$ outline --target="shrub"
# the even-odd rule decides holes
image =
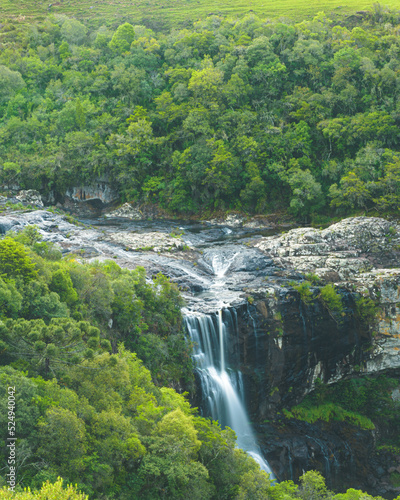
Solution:
[[[300,296],[301,301],[306,305],[312,305],[312,293],[310,289],[311,283],[308,281],[303,281],[302,283],[296,286],[294,286],[294,289],[298,291]]]
[[[368,324],[372,323],[375,319],[378,309],[375,303],[369,297],[365,297],[361,296],[360,298],[356,300],[356,306],[355,310],[356,316],[359,320]]]
[[[319,297],[324,305],[329,311],[334,312],[340,312],[343,310],[343,306],[340,294],[336,292],[336,291],[332,285],[328,284],[320,290],[320,294]]]

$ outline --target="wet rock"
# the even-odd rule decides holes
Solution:
[[[225,219],[212,219],[209,221],[205,221],[207,222],[214,225],[222,225],[230,227],[240,227],[243,225],[244,219],[242,216],[235,214],[228,214]]]
[[[13,219],[6,216],[1,215],[0,218],[0,234],[4,234],[8,231],[12,230],[15,226],[19,225],[18,221]]]
[[[267,257],[260,251],[254,248],[238,247],[234,245],[225,245],[222,247],[216,247],[205,249],[199,261],[199,265],[205,269],[210,273],[218,277],[234,275],[235,273],[250,272],[264,272],[265,276],[265,270],[273,265],[272,259]]]
[[[296,480],[307,470],[317,470],[325,477],[328,488],[341,491],[351,487],[365,490],[365,477],[366,471],[370,478],[374,472],[373,466],[369,461],[374,451],[374,439],[370,432],[359,429],[349,424],[343,423],[335,423],[327,424],[321,421],[314,424],[297,421],[284,420],[279,426],[272,424],[264,424],[256,427],[259,432],[262,449],[270,464],[276,472],[278,480]]]

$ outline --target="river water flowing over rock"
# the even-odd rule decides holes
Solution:
[[[193,402],[204,414],[237,431],[238,445],[254,457],[264,470],[272,471],[278,480],[290,479],[297,480],[302,471],[317,468],[326,475],[328,487],[362,487],[379,494],[387,492],[385,470],[370,461],[368,455],[373,447],[374,436],[366,431],[347,432],[338,426],[327,429],[317,425],[289,422],[284,429],[277,423],[279,412],[300,402],[306,394],[313,390],[318,380],[330,384],[350,377],[400,369],[400,271],[397,267],[400,260],[400,227],[383,219],[363,217],[347,219],[325,229],[297,228],[283,234],[260,228],[177,221],[139,221],[114,218],[86,220],[80,225],[69,223],[66,217],[43,210],[24,213],[8,213],[0,218],[0,232],[17,231],[28,225],[37,225],[44,239],[58,245],[64,254],[74,253],[79,260],[112,260],[126,268],[144,267],[149,278],[161,272],[178,284],[186,301],[183,313],[188,334],[194,346],[193,356],[198,389]],[[356,303],[359,297],[372,298],[380,310],[372,325],[366,324],[357,314]],[[320,300],[320,288],[330,282],[340,295],[344,311],[336,313]],[[305,280],[305,273],[314,273],[321,280],[310,288],[312,300],[305,302],[296,287]]]

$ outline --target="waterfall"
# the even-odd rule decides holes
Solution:
[[[229,368],[229,361],[226,351],[227,337],[227,325],[236,324],[235,319],[230,309],[220,309],[216,315],[207,315],[202,313],[186,312],[185,321],[188,334],[194,346],[193,358],[200,381],[202,394],[202,411],[204,416],[209,416],[214,420],[218,420],[223,428],[228,426],[234,430],[237,436],[237,445],[244,450],[256,460],[262,469],[274,477],[271,469],[263,457],[252,430],[240,392],[243,387],[241,373]],[[223,313],[228,317],[228,322],[223,322]]]

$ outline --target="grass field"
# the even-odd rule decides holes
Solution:
[[[297,20],[311,17],[319,11],[323,11],[333,16],[347,14],[357,11],[371,9],[373,2],[369,0],[229,0],[225,1],[205,0],[137,0],[133,1],[123,0],[119,1],[107,0],[62,0],[53,2],[49,1],[25,0],[0,0],[1,18],[16,18],[27,23],[31,19],[45,17],[48,13],[61,14],[87,21],[93,26],[104,24],[111,25],[117,25],[126,21],[135,24],[144,23],[156,29],[164,29],[174,26],[181,26],[211,14],[234,15],[243,15],[252,11],[261,17],[291,19]],[[400,9],[400,0],[387,0],[382,4],[393,9]]]

